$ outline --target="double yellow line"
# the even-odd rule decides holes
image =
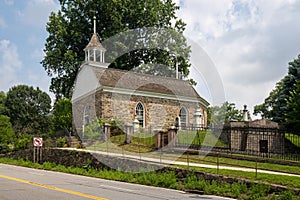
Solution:
[[[87,198],[97,200],[108,200],[108,199],[91,195],[83,193],[70,190],[59,188],[52,186],[47,185],[33,182],[25,180],[12,177],[3,175],[0,174],[0,178],[6,179],[18,182],[27,184],[32,185],[39,187],[44,188],[61,192],[73,195]]]

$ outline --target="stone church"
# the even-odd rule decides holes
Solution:
[[[127,124],[138,123],[140,128],[148,128],[165,130],[171,126],[178,125],[182,128],[193,127],[207,126],[207,108],[209,103],[198,94],[191,84],[187,81],[174,78],[169,78],[143,74],[130,71],[124,71],[112,68],[108,68],[109,64],[105,62],[105,49],[100,42],[96,33],[94,23],[94,33],[89,43],[84,50],[85,52],[85,60],[81,66],[77,75],[74,87],[72,99],[74,124],[78,130],[84,129],[87,124],[97,118],[101,118],[106,122],[117,120]]]

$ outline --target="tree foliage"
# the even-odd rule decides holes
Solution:
[[[52,76],[50,90],[56,94],[57,99],[64,97],[70,98],[72,94],[72,87],[80,65],[84,59],[84,54],[83,50],[88,43],[91,36],[93,27],[91,21],[94,15],[97,17],[97,32],[101,41],[103,41],[119,33],[133,29],[139,29],[139,37],[134,36],[127,38],[123,38],[126,42],[116,42],[112,47],[107,49],[108,62],[111,62],[110,67],[126,70],[130,70],[145,63],[157,63],[175,67],[175,61],[179,63],[179,70],[184,76],[188,76],[190,66],[188,62],[189,52],[185,39],[177,39],[166,37],[151,31],[145,32],[141,27],[147,27],[168,28],[175,33],[182,33],[185,28],[185,24],[176,17],[176,11],[180,8],[171,0],[147,0],[143,1],[137,0],[98,0],[82,1],[60,0],[61,9],[56,13],[51,13],[46,28],[49,34],[44,48],[45,56],[41,63],[51,78]],[[161,39],[155,42],[166,48],[163,49],[148,49],[149,46],[120,55],[116,55],[119,49],[136,49],[135,46],[139,46],[139,43],[147,41],[150,45],[154,40],[146,41],[153,36]],[[135,41],[134,43],[128,41]],[[111,58],[118,58],[114,60]]]
[[[270,92],[269,96],[265,99],[263,103],[254,107],[254,113],[255,115],[260,114],[264,118],[272,120],[277,122],[287,124],[285,125],[289,126],[289,122],[285,120],[285,114],[290,112],[291,111],[289,107],[288,108],[286,99],[289,99],[292,93],[290,93],[296,89],[296,88],[295,84],[297,80],[300,80],[300,55],[298,55],[298,57],[291,62],[289,62],[288,74],[281,79],[276,85],[275,89]]]
[[[10,122],[10,118],[9,117],[4,115],[0,115],[0,144],[8,144],[14,141],[15,135]]]
[[[286,99],[288,112],[285,114],[286,120],[286,121],[289,125],[289,128],[296,131],[300,132],[300,83],[298,80],[296,84],[295,83],[295,88],[294,90],[290,92],[290,96],[289,99]]]
[[[7,114],[7,109],[5,105],[6,99],[6,94],[2,91],[0,91],[0,115],[4,115]]]
[[[54,104],[53,115],[53,124],[55,131],[59,131],[62,130],[69,133],[72,131],[72,104],[70,100],[68,99],[60,99]]]
[[[24,85],[18,85],[20,86],[15,86],[10,89],[7,94],[6,104],[5,104],[8,110],[8,115],[10,118],[13,127],[18,137],[19,136],[25,134],[36,135],[47,134],[49,131],[50,125],[48,116],[51,108],[51,100],[48,94],[42,91],[38,88],[35,89],[31,87]]]
[[[236,121],[242,121],[243,117],[243,110],[238,110],[235,105],[235,103],[230,103],[227,101],[220,106],[216,106],[210,107],[208,109],[208,123],[211,124],[218,125],[226,123],[228,123],[233,120]],[[248,117],[250,120],[250,116],[248,111]]]

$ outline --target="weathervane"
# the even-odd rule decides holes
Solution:
[[[94,33],[96,33],[96,15],[95,17],[96,11],[95,10],[91,10],[89,11],[94,13],[93,19],[94,27]]]

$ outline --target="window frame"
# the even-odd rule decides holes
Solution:
[[[188,126],[188,117],[189,119],[188,115],[188,111],[186,107],[182,106],[179,111],[180,123],[180,128],[182,129],[186,129]],[[185,113],[182,113],[183,110]],[[182,117],[183,116],[185,117]]]
[[[145,126],[145,107],[142,102],[138,102],[135,107],[135,117],[139,122],[139,126],[142,126],[143,129]],[[142,112],[142,117],[141,114],[138,114],[138,110],[140,112]]]

